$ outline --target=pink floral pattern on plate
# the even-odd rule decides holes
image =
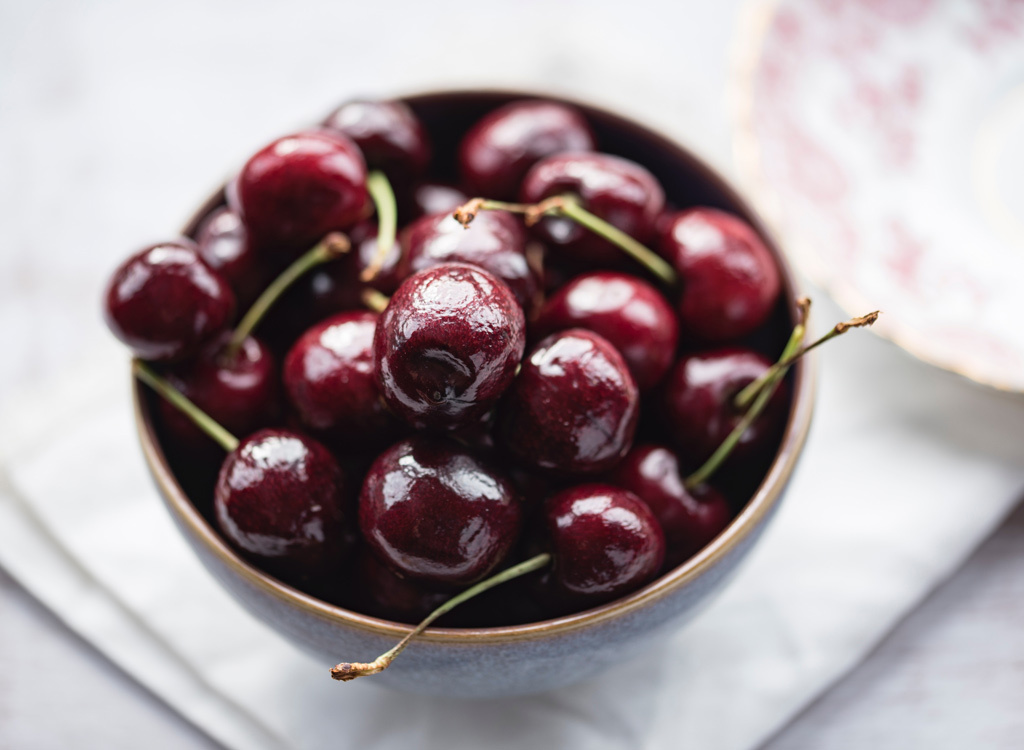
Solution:
[[[854,314],[876,306],[885,312],[878,330],[923,359],[998,388],[1024,392],[1024,117],[1024,0],[941,1],[937,0],[783,0],[752,5],[748,33],[741,35],[740,57],[749,64],[738,69],[737,152],[741,176],[805,271]]]

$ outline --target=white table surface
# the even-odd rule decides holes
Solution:
[[[351,93],[415,89],[430,79],[421,72],[433,65],[438,82],[502,79],[514,84],[516,66],[549,75],[554,86],[586,97],[627,102],[638,117],[675,125],[675,130],[721,167],[730,161],[723,95],[734,16],[741,3],[697,4],[530,3],[463,14],[460,49],[423,42],[423,37],[452,35],[451,22],[467,4],[443,2],[441,7],[313,2],[295,4],[186,2],[148,8],[134,2],[0,2],[0,357],[0,395],[61,372],[103,334],[98,324],[98,290],[110,268],[133,247],[171,232],[199,195],[263,140]],[[772,748],[1020,747],[1024,722],[1024,511],[1018,511],[958,574],[906,620],[871,657],[768,744]],[[10,578],[0,572],[0,748],[101,747],[201,747],[214,745],[52,617]],[[531,45],[491,44],[485,32],[497,24],[550,52],[539,63],[525,59]],[[385,29],[387,54],[373,55],[376,30],[386,17],[405,19],[400,29]],[[606,39],[615,53],[604,60],[593,53],[594,38]],[[334,25],[314,21],[314,14],[328,14]]]

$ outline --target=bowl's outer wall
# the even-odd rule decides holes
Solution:
[[[517,637],[490,639],[417,640],[388,670],[373,678],[396,689],[462,697],[485,698],[545,691],[586,679],[663,640],[696,614],[721,589],[757,541],[774,514],[809,425],[812,387],[804,362],[797,365],[806,408],[799,409],[795,397],[785,438],[793,455],[777,457],[784,470],[773,472],[777,486],[759,488],[768,511],[750,516],[739,540],[720,555],[711,557],[691,578],[667,593],[618,610],[611,616],[573,628],[547,628]],[[140,432],[156,484],[175,522],[205,566],[249,612],[324,663],[325,673],[337,661],[369,661],[395,644],[393,633],[375,632],[313,608],[299,606],[239,570],[240,560],[227,558],[181,511],[183,492],[173,479],[155,437],[148,398],[137,387]],[[762,223],[722,180],[688,152],[635,124],[579,104],[589,118],[602,147],[647,165],[662,182],[671,201],[677,206],[710,205],[736,213],[751,223],[781,259]],[[451,165],[460,134],[485,111],[525,95],[504,92],[448,92],[405,99],[425,121],[434,139],[436,159]],[[780,350],[792,319],[793,277],[784,263],[787,299],[777,309],[765,347]],[[207,203],[185,230],[191,234],[204,215],[223,200],[220,194]],[[455,179],[454,174],[433,177]]]
[[[553,636],[541,634],[527,639],[479,645],[470,639],[450,644],[420,641],[408,648],[388,670],[372,678],[390,687],[405,691],[481,699],[541,692],[573,684],[599,673],[663,641],[697,613],[724,585],[757,541],[774,512],[774,507],[749,535],[691,583],[651,603],[601,623]],[[326,681],[329,667],[340,661],[370,661],[393,646],[396,638],[374,634],[299,610],[246,580],[209,549],[178,517],[174,520],[205,566],[249,612],[323,663]]]

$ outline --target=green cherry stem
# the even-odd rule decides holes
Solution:
[[[133,371],[136,377],[150,387],[195,423],[197,427],[219,444],[225,451],[230,452],[236,449],[240,441],[222,426],[209,416],[166,380],[155,372],[148,363],[135,359],[133,363]]]
[[[772,396],[787,373],[789,365],[786,365],[775,372],[758,394],[742,418],[714,452],[701,466],[684,480],[684,486],[691,490],[706,482],[723,464],[744,434],[765,409]],[[805,320],[801,320],[794,328],[780,361],[798,351],[806,332]],[[801,308],[806,311],[807,307]]]
[[[453,217],[466,227],[480,210],[502,210],[525,215],[526,225],[532,225],[546,215],[560,215],[570,219],[617,246],[667,284],[674,285],[678,282],[678,277],[672,266],[660,256],[615,226],[586,210],[574,195],[561,195],[546,199],[536,204],[512,203],[481,198],[473,198],[455,211]]]
[[[362,303],[370,310],[381,314],[388,305],[390,298],[377,290],[372,288],[367,288],[362,291],[361,297]]]
[[[417,636],[438,618],[477,595],[506,582],[540,569],[549,564],[552,559],[550,553],[542,553],[523,562],[513,566],[469,588],[448,600],[432,612],[395,646],[369,663],[355,663],[341,662],[331,669],[331,678],[341,681],[349,681],[359,677],[379,673],[388,667],[393,661],[409,644]]]
[[[819,346],[853,328],[871,326],[879,317],[881,311],[875,311],[837,324],[830,331],[814,342],[788,354],[784,353],[782,357],[759,377],[750,383],[736,395],[734,403],[737,409],[742,410],[747,409],[761,390],[771,380],[781,371],[787,368],[797,360]]]
[[[367,189],[375,205],[378,220],[377,251],[365,269],[361,272],[360,280],[364,282],[371,282],[380,271],[388,253],[395,243],[397,231],[397,208],[395,196],[392,187],[382,171],[374,171],[367,176]]]
[[[286,290],[299,278],[313,268],[347,253],[352,245],[344,234],[333,232],[326,236],[314,247],[301,256],[289,266],[266,288],[249,309],[233,332],[224,350],[225,355],[230,358],[237,354],[245,340],[249,337],[269,310]]]

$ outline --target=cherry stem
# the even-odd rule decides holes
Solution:
[[[222,426],[214,420],[165,379],[156,373],[147,363],[136,359],[133,363],[133,371],[136,377],[149,386],[161,396],[189,418],[195,425],[216,442],[226,451],[230,452],[236,449],[239,443],[238,439]]]
[[[782,357],[759,377],[750,383],[736,395],[734,405],[741,411],[749,406],[760,391],[779,372],[817,347],[853,328],[866,327],[872,325],[880,315],[880,310],[863,315],[838,324],[822,337],[787,356]]]
[[[545,215],[560,215],[570,219],[617,246],[668,285],[677,285],[678,277],[672,266],[660,256],[615,226],[586,210],[574,195],[561,195],[546,199],[536,204],[512,203],[481,198],[474,198],[458,208],[452,216],[466,228],[480,210],[503,210],[524,215],[527,226],[533,225]]]
[[[373,312],[381,313],[388,306],[390,299],[388,296],[373,288],[365,288],[361,294],[361,299],[364,305]]]
[[[382,268],[388,253],[395,243],[397,231],[397,208],[395,196],[392,187],[384,173],[380,171],[373,171],[367,177],[367,189],[375,205],[378,220],[377,251],[367,266],[360,274],[360,281],[369,282],[375,278]]]
[[[684,479],[684,485],[689,491],[705,483],[721,467],[745,433],[764,410],[775,391],[784,378],[789,366],[787,365],[775,373],[757,395],[754,401],[739,422],[708,459],[695,471]],[[780,360],[790,356],[798,350],[806,332],[805,320],[801,319],[795,326]],[[805,312],[807,307],[802,308]]]
[[[553,559],[549,553],[542,553],[523,562],[513,566],[469,588],[448,600],[432,612],[394,647],[369,663],[354,663],[342,662],[331,669],[331,678],[341,681],[349,681],[359,677],[378,673],[386,669],[399,654],[408,646],[410,642],[438,618],[477,595],[506,582],[543,568]]]
[[[313,268],[349,252],[352,244],[344,234],[333,232],[326,236],[313,248],[301,256],[289,266],[266,288],[249,309],[233,332],[224,350],[224,354],[230,358],[235,356],[245,341],[252,333],[269,310],[286,290],[299,278]]]

